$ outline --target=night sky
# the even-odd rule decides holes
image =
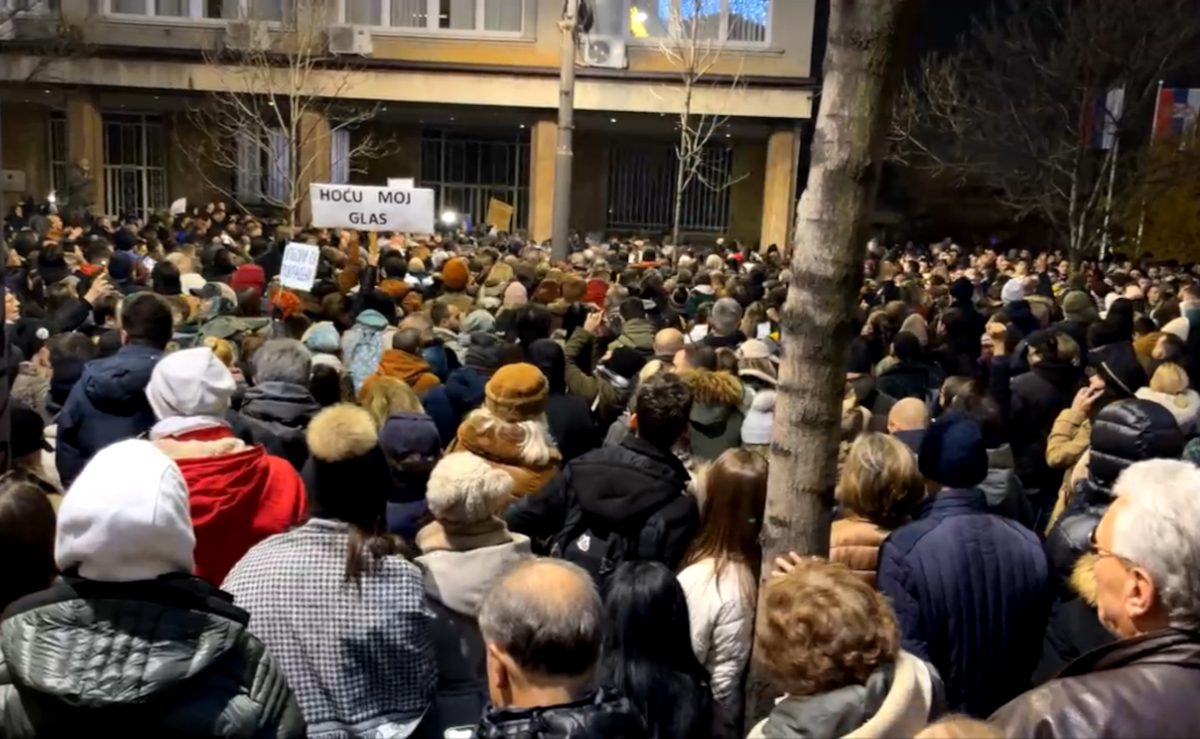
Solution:
[[[914,45],[918,52],[944,50],[951,48],[960,36],[969,30],[972,16],[986,12],[991,5],[991,0],[925,0],[924,23],[917,30]]]

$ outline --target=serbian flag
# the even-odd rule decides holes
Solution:
[[[1081,125],[1081,134],[1084,145],[1094,149],[1109,150],[1115,147],[1119,129],[1119,123],[1123,114],[1125,91],[1123,86],[1111,89],[1105,96],[1094,99],[1091,104],[1084,107]]]
[[[1162,88],[1157,105],[1153,133],[1155,139],[1169,138],[1190,133],[1195,129],[1197,114],[1200,109],[1200,89],[1176,88]]]

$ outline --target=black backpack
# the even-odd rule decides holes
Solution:
[[[637,519],[619,527],[613,527],[592,520],[588,514],[579,509],[574,515],[569,515],[564,532],[552,546],[550,555],[577,565],[588,571],[600,592],[604,593],[609,579],[621,563],[628,561],[661,561],[664,554],[666,535],[666,520],[660,513],[674,499],[667,499],[662,505],[647,511]]]

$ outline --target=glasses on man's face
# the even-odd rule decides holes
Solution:
[[[1099,557],[1110,557],[1118,560],[1127,567],[1132,567],[1136,565],[1131,560],[1108,549],[1099,546],[1097,542],[1097,535],[1099,524],[1091,530],[1088,541],[1090,551]]]

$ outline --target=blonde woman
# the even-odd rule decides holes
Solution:
[[[834,522],[831,532],[830,561],[844,564],[866,583],[874,587],[880,546],[890,531],[906,521],[908,510],[925,496],[924,481],[918,470],[915,457],[907,446],[894,437],[873,432],[860,435],[854,442],[845,460],[836,491],[836,498],[842,508],[840,519]]]
[[[1155,402],[1167,409],[1175,418],[1185,436],[1190,436],[1197,431],[1200,418],[1200,394],[1190,388],[1189,378],[1185,370],[1175,362],[1163,362],[1154,370],[1149,386],[1141,388],[1135,393],[1138,398]]]

